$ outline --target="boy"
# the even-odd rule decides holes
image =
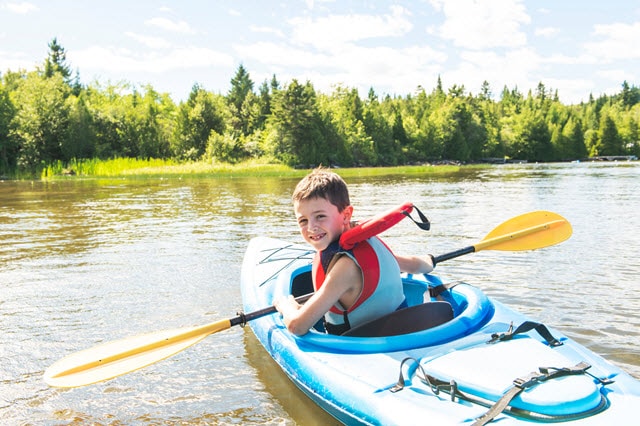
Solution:
[[[345,250],[339,246],[339,239],[342,233],[351,228],[352,207],[350,203],[347,186],[340,176],[326,169],[317,168],[299,182],[293,193],[294,213],[303,238],[317,251],[314,261],[313,273],[314,295],[303,305],[298,304],[292,296],[276,300],[275,305],[289,331],[297,335],[303,335],[319,320],[324,316],[326,330],[332,334],[342,334],[351,328],[389,313],[406,306],[399,271],[410,273],[428,273],[434,269],[430,257],[404,256],[395,256],[379,238],[373,237],[360,243],[352,250]]]

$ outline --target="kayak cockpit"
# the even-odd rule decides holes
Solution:
[[[524,373],[535,370],[540,365],[561,367],[540,370],[549,374],[549,380],[542,372],[533,376],[541,382],[510,398],[508,411],[511,415],[531,420],[551,422],[588,417],[608,408],[608,401],[601,392],[603,383],[597,383],[587,374],[582,373],[590,366],[580,364],[572,370],[565,366],[572,361],[554,350],[553,346],[525,335],[497,344],[487,345],[490,333],[506,324],[487,325],[494,318],[495,307],[480,290],[466,283],[446,285],[435,275],[403,276],[404,291],[409,307],[355,328],[341,336],[327,335],[319,328],[299,337],[293,336],[300,348],[338,353],[384,353],[443,345],[444,350],[436,350],[429,355],[414,360],[424,374],[440,383],[456,385],[449,390],[445,385],[441,391],[455,394],[451,396],[454,400],[473,402],[490,408],[499,405],[511,383],[519,382],[524,363]],[[308,294],[313,289],[309,267],[301,267],[292,272],[285,284],[294,295]],[[449,347],[461,338],[480,331],[482,338],[468,341],[461,346]],[[412,381],[412,387],[425,391],[421,381]],[[426,378],[426,388],[434,388]],[[566,370],[566,376],[557,374]]]
[[[469,284],[460,283],[451,288],[446,288],[440,278],[432,275],[404,275],[403,279],[404,293],[409,307],[351,330],[347,334],[340,336],[326,334],[320,321],[307,335],[294,337],[302,344],[318,346],[324,349],[342,353],[372,353],[397,351],[442,344],[473,333],[488,323],[493,316],[494,307],[484,293]],[[289,274],[281,274],[277,287],[285,294],[292,294],[296,297],[313,292],[310,264],[295,269]]]

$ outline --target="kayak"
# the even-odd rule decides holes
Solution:
[[[344,424],[387,425],[418,423],[480,425],[491,423],[503,425],[560,422],[579,425],[626,424],[633,421],[640,403],[640,382],[622,370],[555,329],[535,321],[490,298],[480,289],[468,283],[447,281],[434,274],[416,275],[403,274],[402,279],[408,307],[368,324],[357,327],[340,336],[325,334],[321,322],[302,337],[289,333],[279,314],[263,316],[250,321],[251,329],[268,353],[297,387],[319,406]],[[312,293],[311,264],[314,253],[310,246],[259,236],[250,241],[243,260],[241,279],[243,306],[246,313],[272,304],[278,298],[291,295],[298,297]]]

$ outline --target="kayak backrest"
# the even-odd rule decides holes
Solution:
[[[351,329],[342,335],[344,336],[359,337],[381,337],[401,335],[424,330],[446,323],[454,318],[452,306],[448,302],[442,301],[422,303],[421,304],[398,310],[387,315],[365,323]]]
[[[291,288],[291,294],[295,297],[297,297],[312,293],[314,292],[311,269],[309,269],[292,277]]]

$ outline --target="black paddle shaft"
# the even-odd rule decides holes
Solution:
[[[277,310],[274,305],[246,314],[240,313],[234,318],[230,319],[230,325],[232,326],[239,325],[244,326],[248,322],[253,320],[276,312]],[[306,295],[300,296],[295,299],[298,303],[302,303],[308,300],[314,293],[311,293]]]
[[[454,251],[433,257],[433,266],[435,267],[438,263],[461,256],[467,254],[475,252],[475,246],[469,246],[464,248]]]

